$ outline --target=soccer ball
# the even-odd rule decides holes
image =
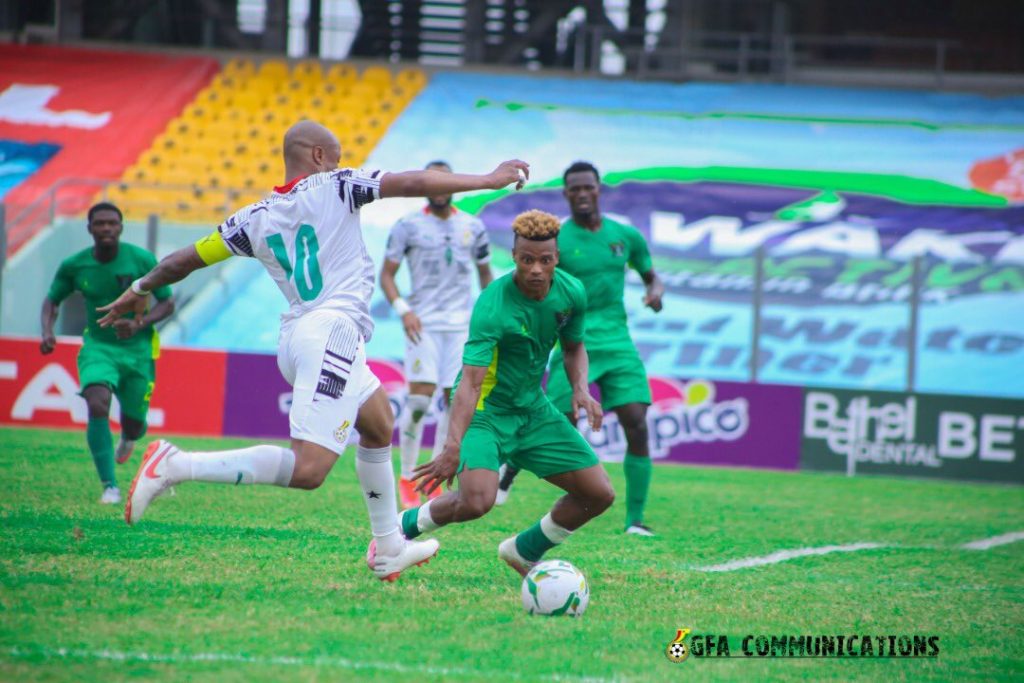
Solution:
[[[589,589],[586,579],[580,571],[568,562],[561,560],[548,560],[535,565],[523,580],[521,594],[524,608],[530,614],[553,616],[581,616],[589,603]]]

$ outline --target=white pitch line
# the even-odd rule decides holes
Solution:
[[[884,544],[864,542],[846,545],[833,545],[818,547],[809,547],[777,551],[766,556],[743,558],[724,563],[702,567],[693,567],[694,570],[704,572],[725,572],[754,567],[779,563],[802,557],[823,555],[840,552],[854,552],[882,548],[890,546]]]
[[[445,678],[459,677],[474,678],[484,677],[521,679],[540,678],[550,680],[586,683],[609,683],[615,679],[555,674],[540,674],[531,677],[508,670],[480,670],[455,667],[438,667],[418,665],[407,665],[395,662],[361,661],[338,657],[252,656],[241,654],[209,652],[201,653],[160,654],[137,651],[94,650],[65,648],[26,648],[13,647],[0,651],[6,656],[20,658],[67,659],[93,659],[123,662],[138,662],[179,664],[202,663],[234,663],[255,665],[331,667],[354,670],[372,670],[397,672],[414,675],[428,674]]]
[[[1018,531],[1004,534],[989,538],[972,541],[961,545],[960,548],[970,550],[987,550],[993,547],[1004,545],[1019,541],[1024,540],[1024,531]]]

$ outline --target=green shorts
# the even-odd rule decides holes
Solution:
[[[631,347],[629,349],[589,352],[589,382],[599,385],[602,406],[606,411],[631,403],[651,404],[651,396],[646,370],[635,349]],[[562,352],[559,347],[552,355],[549,367],[550,371],[546,391],[549,398],[559,411],[566,413],[571,412],[572,400],[572,390],[565,372]]]
[[[120,404],[122,415],[142,422],[146,421],[155,378],[155,366],[150,347],[146,345],[141,351],[93,342],[85,342],[77,357],[80,391],[91,385],[105,385],[116,395]]]
[[[598,464],[597,456],[588,442],[550,402],[546,401],[538,409],[520,414],[500,414],[484,411],[476,412],[462,440],[460,470],[483,468],[497,471],[501,464],[507,462],[519,469],[524,469],[542,478],[566,472],[584,469]]]

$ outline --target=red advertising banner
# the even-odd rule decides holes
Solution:
[[[209,81],[219,68],[216,60],[203,57],[184,57],[159,54],[42,46],[0,44],[0,140],[58,144],[62,149],[40,169],[3,197],[8,207],[8,221],[20,225],[19,213],[60,179],[77,177],[116,180],[164,128]],[[29,236],[35,225],[29,222],[8,237],[12,254]],[[77,206],[64,204],[65,209],[83,208],[97,188],[81,187]]]
[[[61,338],[55,351],[46,357],[39,352],[39,339],[4,337],[0,339],[0,425],[73,427],[86,424],[88,416],[85,401],[78,394],[76,359],[80,344],[77,338]],[[149,414],[150,431],[219,436],[223,431],[223,421],[227,356],[225,352],[176,349],[165,349],[156,363],[156,381]],[[116,423],[120,411],[114,406],[111,416]]]

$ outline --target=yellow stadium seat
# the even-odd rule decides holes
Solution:
[[[329,67],[325,75],[325,79],[332,82],[350,82],[356,80],[358,76],[357,70],[352,65],[344,63],[336,63]]]
[[[379,66],[370,66],[365,69],[362,75],[361,81],[365,83],[374,83],[383,86],[390,85],[392,78],[390,68]]]
[[[311,60],[305,60],[294,65],[292,72],[292,76],[294,79],[307,81],[311,80],[318,81],[322,79],[323,73],[319,62]]]
[[[258,78],[269,80],[280,81],[288,78],[288,68],[287,63],[282,60],[273,59],[262,62],[257,71]]]
[[[250,77],[256,73],[255,66],[251,60],[240,58],[233,58],[224,65],[223,73],[235,76],[245,76]]]
[[[370,66],[360,74],[349,62],[326,65],[311,59],[290,65],[280,58],[256,62],[249,59],[233,58],[183,110],[122,175],[122,184],[107,191],[140,215],[158,211],[169,220],[192,222],[219,222],[229,212],[261,198],[275,185],[284,182],[281,153],[283,133],[296,121],[305,118],[321,122],[337,134],[342,146],[341,166],[361,166],[389,126],[426,83],[426,75],[421,69],[404,69],[393,74],[387,66]]]
[[[394,79],[397,84],[401,86],[407,86],[416,90],[421,89],[426,83],[427,79],[426,75],[421,69],[415,68],[406,68],[399,71],[396,75]]]

